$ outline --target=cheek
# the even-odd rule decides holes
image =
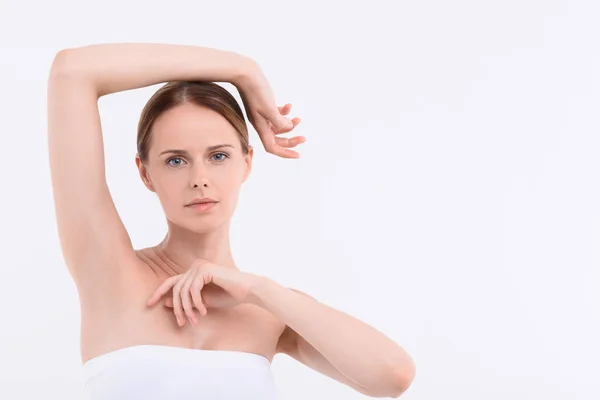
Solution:
[[[215,196],[230,197],[239,191],[242,183],[243,175],[242,171],[240,169],[239,165],[232,166],[228,168],[219,168],[209,180],[209,185],[212,183]]]
[[[181,195],[182,191],[182,186],[174,179],[167,178],[163,178],[159,183],[154,185],[156,193],[164,210],[166,211],[171,210],[175,210],[184,205],[186,199]]]
[[[240,188],[240,185],[238,181],[231,179],[231,175],[229,175],[228,179],[218,182],[213,181],[213,189],[207,192],[214,194],[215,197],[219,199],[221,203],[220,205],[223,213],[227,215],[231,215],[234,211],[237,205]]]

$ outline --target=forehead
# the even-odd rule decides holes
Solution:
[[[168,148],[176,148],[187,149],[191,151],[199,151],[206,147],[216,144],[229,143],[238,147],[238,134],[234,127],[219,113],[206,107],[190,104],[183,104],[166,111],[155,120],[152,130],[152,152],[157,153]]]

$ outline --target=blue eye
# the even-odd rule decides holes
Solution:
[[[174,157],[169,159],[165,162],[169,165],[174,166],[178,166],[176,165],[170,164],[170,161],[175,160],[183,160],[179,157]]]
[[[213,157],[219,155],[225,156],[224,157],[218,160],[216,160],[220,162],[223,161],[227,158],[230,157],[225,153],[220,152],[222,153],[217,153],[213,155]]]
[[[225,159],[229,158],[228,154],[221,152],[213,155],[213,158],[216,162],[221,162],[225,161]],[[170,163],[172,162],[170,161],[177,160],[181,160],[183,163],[183,159],[180,157],[173,157],[168,159],[165,163],[171,166],[178,167],[176,166],[182,165],[181,163],[177,164]],[[215,156],[223,156],[223,157],[216,159],[214,159]]]

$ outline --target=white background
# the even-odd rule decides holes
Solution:
[[[54,55],[59,49],[106,42],[153,42],[201,45],[235,51],[258,60],[274,89],[279,104],[292,103],[292,114],[304,120],[293,133],[307,136],[298,160],[282,159],[265,153],[253,128],[250,139],[257,151],[252,175],[244,186],[232,226],[233,255],[239,267],[304,291],[367,322],[398,342],[415,360],[418,374],[403,399],[600,399],[599,291],[600,233],[599,123],[600,97],[600,7],[595,1],[519,1],[307,2],[216,2],[80,1],[22,2],[2,0],[0,4],[1,241],[2,268],[0,314],[0,399],[81,398],[78,294],[62,259],[55,224],[46,135],[46,79]],[[164,238],[166,223],[158,199],[142,185],[135,164],[135,129],[142,107],[158,86],[109,95],[100,100],[108,183],[119,212],[137,248],[154,245]],[[282,399],[363,399],[363,395],[283,355],[276,356],[272,368]]]

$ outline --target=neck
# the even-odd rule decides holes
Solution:
[[[202,259],[221,266],[237,269],[231,253],[229,234],[229,223],[225,224],[211,231],[199,233],[191,231],[176,225],[168,221],[169,229],[167,234],[161,243],[154,248],[174,264],[173,269],[178,273],[182,273],[188,270],[191,265],[199,259]]]

